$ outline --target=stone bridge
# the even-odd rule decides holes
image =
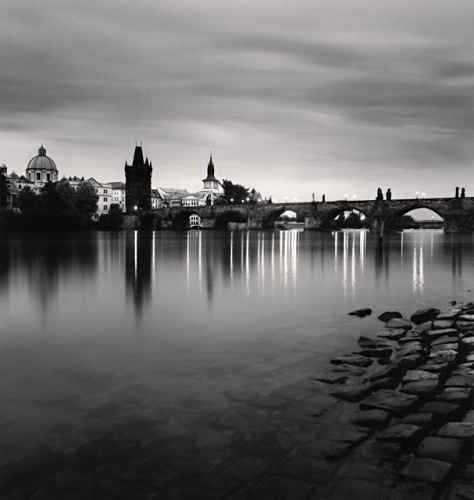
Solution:
[[[187,207],[164,208],[128,217],[126,223],[128,227],[137,227],[153,229],[186,229],[189,224],[189,215],[198,214],[205,229],[227,229],[229,221],[244,224],[247,229],[273,229],[275,221],[286,211],[294,211],[300,219],[305,219],[305,228],[317,230],[329,229],[332,221],[343,212],[355,210],[362,213],[368,220],[372,230],[393,229],[398,219],[412,210],[423,208],[432,210],[444,220],[444,231],[449,232],[470,232],[474,230],[474,198],[443,198],[349,201],[344,200],[324,202],[278,203],[261,204],[257,203]]]

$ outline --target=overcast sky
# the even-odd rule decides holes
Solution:
[[[429,196],[452,196],[456,186],[465,187],[467,195],[474,195],[474,6],[471,0],[393,0],[191,1],[34,1],[2,0],[0,7],[0,162],[21,174],[42,143],[62,175],[92,176],[100,181],[124,181],[124,161],[132,159],[136,139],[153,162],[153,186],[201,189],[211,149],[218,178],[232,180],[281,201],[286,197],[303,201],[326,194],[328,200],[355,196],[359,199],[375,199],[377,188],[391,188],[394,198],[414,197],[416,190]]]

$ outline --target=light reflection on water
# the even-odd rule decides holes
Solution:
[[[422,231],[386,234],[381,245],[376,235],[365,231],[322,233],[290,230],[269,232],[128,232],[38,236],[14,234],[0,236],[0,389],[5,396],[0,417],[0,447],[7,428],[11,447],[22,440],[36,443],[40,436],[49,436],[48,426],[61,415],[73,423],[78,441],[87,427],[97,425],[87,416],[90,409],[128,384],[145,384],[159,400],[164,415],[171,411],[177,399],[187,397],[201,398],[213,405],[226,404],[222,393],[230,387],[263,390],[280,380],[281,358],[296,360],[284,367],[284,377],[298,376],[300,353],[312,352],[322,364],[335,352],[343,352],[362,333],[382,328],[375,316],[386,310],[398,310],[407,315],[428,304],[447,310],[449,300],[472,301],[470,289],[474,289],[473,235]],[[69,414],[64,407],[52,410],[43,402],[70,394],[77,396],[77,404]],[[375,314],[363,320],[346,315],[350,310],[370,306]]]

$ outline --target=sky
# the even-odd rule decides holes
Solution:
[[[474,8],[471,0],[369,0],[177,1],[1,0],[0,5],[0,161],[12,172],[22,173],[42,143],[58,168],[59,176],[93,177],[101,182],[124,181],[124,161],[131,162],[137,140],[153,163],[153,187],[185,188],[192,192],[201,189],[211,150],[217,178],[244,185],[276,200],[310,201],[313,193],[318,201],[324,193],[327,200],[376,198],[377,188],[391,189],[393,198],[413,198],[416,191],[428,197],[453,197],[456,186],[465,187],[467,196],[474,195],[473,169],[474,161]]]

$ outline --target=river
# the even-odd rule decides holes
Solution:
[[[178,433],[201,414],[212,415],[229,404],[229,394],[266,393],[277,387],[327,368],[330,356],[353,349],[360,334],[384,329],[376,317],[385,310],[397,310],[408,316],[417,309],[429,305],[448,310],[450,301],[465,302],[474,300],[474,240],[471,234],[447,234],[435,231],[387,233],[381,246],[373,233],[354,231],[326,233],[293,231],[261,231],[118,232],[58,234],[0,234],[0,380],[2,399],[0,446],[1,464],[35,453],[71,449],[126,423],[152,420],[171,433]],[[361,319],[347,314],[356,308],[371,308],[374,314]]]

